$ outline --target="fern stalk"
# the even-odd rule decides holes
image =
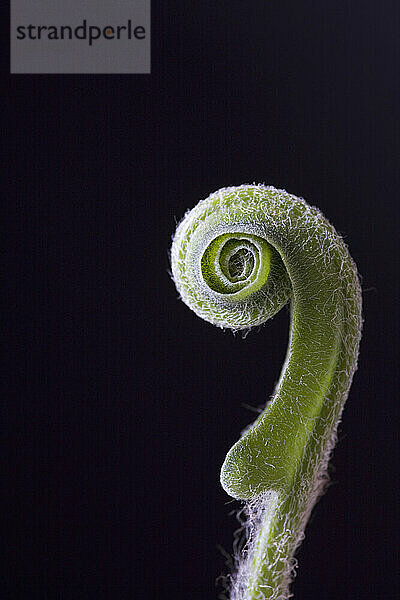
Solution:
[[[249,540],[232,581],[231,600],[283,600],[288,598],[295,551],[302,539],[305,525],[326,479],[327,464],[336,439],[336,431],[356,366],[361,328],[361,292],[356,268],[341,237],[317,209],[285,191],[262,185],[243,185],[217,191],[188,212],[176,231],[171,252],[173,278],[182,299],[197,315],[219,327],[243,330],[263,323],[279,311],[287,302],[291,302],[291,327],[287,355],[277,387],[264,411],[228,452],[221,471],[221,484],[230,496],[246,502],[249,516]]]

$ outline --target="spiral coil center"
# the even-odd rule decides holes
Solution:
[[[251,293],[261,288],[267,281],[270,269],[271,250],[269,245],[265,240],[255,235],[235,233],[227,233],[213,239],[204,252],[201,261],[201,271],[204,282],[210,289],[219,294],[230,295],[232,299],[240,299],[235,297],[240,292]]]
[[[229,278],[233,281],[242,280],[247,278],[253,270],[255,261],[252,253],[246,248],[241,248],[229,257],[228,264],[228,270]]]

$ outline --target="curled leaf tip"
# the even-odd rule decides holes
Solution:
[[[290,301],[291,305],[291,328],[287,355],[274,396],[258,418],[229,451],[222,467],[221,482],[224,489],[235,498],[247,501],[253,524],[258,524],[251,536],[245,559],[240,563],[232,591],[232,599],[251,600],[258,598],[280,600],[288,597],[294,552],[301,540],[307,519],[322,489],[329,457],[336,439],[336,431],[356,367],[361,330],[361,293],[356,267],[341,237],[318,210],[292,194],[265,185],[244,185],[218,190],[189,211],[177,228],[171,252],[173,278],[182,299],[198,316],[220,327],[242,330],[264,323]]]

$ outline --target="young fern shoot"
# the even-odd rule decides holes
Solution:
[[[182,299],[197,315],[219,327],[243,330],[263,323],[277,313],[287,302],[291,302],[291,326],[287,356],[273,397],[259,417],[228,452],[221,471],[221,484],[230,496],[246,502],[250,521],[248,543],[232,580],[231,600],[283,600],[288,598],[295,551],[301,541],[308,517],[324,486],[328,460],[336,439],[336,431],[356,367],[361,330],[361,292],[356,268],[341,237],[317,209],[285,191],[262,185],[244,185],[218,190],[188,212],[178,227],[172,245],[171,258],[174,281]]]

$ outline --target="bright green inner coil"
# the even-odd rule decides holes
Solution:
[[[215,292],[226,295],[232,295],[232,299],[239,300],[260,289],[266,284],[270,270],[272,250],[268,243],[260,237],[249,234],[245,235],[239,234],[223,234],[214,239],[205,250],[201,260],[201,270],[204,281]]]

